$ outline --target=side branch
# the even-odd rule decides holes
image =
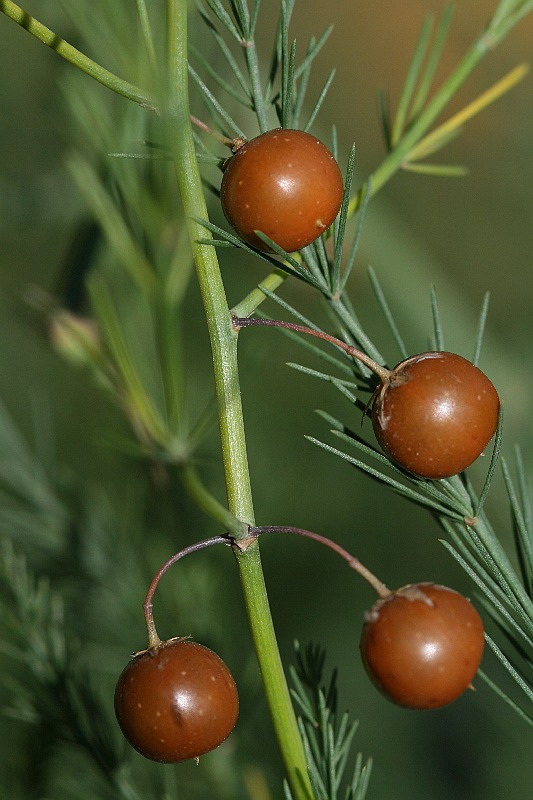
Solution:
[[[48,28],[11,0],[0,0],[0,11],[66,60],[106,87],[127,99],[131,100],[148,109],[154,111],[158,111],[155,99],[136,86],[122,79],[85,55]]]

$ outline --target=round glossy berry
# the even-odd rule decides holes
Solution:
[[[299,250],[312,242],[330,226],[340,209],[343,193],[343,179],[337,163],[327,147],[315,137],[303,131],[291,129],[274,129],[260,135],[241,146],[227,162],[221,185],[221,202],[226,218],[242,239],[259,250],[270,252],[269,248],[253,231],[261,231],[287,252]]]
[[[499,397],[492,383],[481,370],[462,357],[448,352],[430,352],[414,356],[402,362],[393,370],[389,381],[382,384],[375,398],[372,409],[372,422],[377,439],[386,454],[402,468],[421,477],[435,479],[447,477],[463,471],[480,455],[496,431],[499,412]]]
[[[158,762],[171,763],[199,757],[221,744],[231,732],[237,720],[239,703],[236,686],[231,674],[222,660],[211,650],[190,640],[175,639],[164,643],[159,647],[134,656],[120,676],[115,691],[115,712],[123,733],[133,747],[144,756]]]
[[[392,702],[411,709],[434,709],[442,707],[455,700],[470,686],[480,664],[484,647],[484,629],[480,616],[467,599],[451,589],[431,583],[423,583],[402,588],[376,603],[366,617],[361,639],[361,652],[367,672],[379,690]]]

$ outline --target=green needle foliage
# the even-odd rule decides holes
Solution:
[[[484,485],[478,497],[467,475],[436,481],[431,481],[411,476],[399,469],[359,433],[325,411],[319,414],[330,427],[330,431],[341,444],[342,450],[310,435],[308,439],[404,497],[425,508],[435,515],[451,539],[444,544],[473,580],[480,592],[480,598],[497,624],[504,639],[504,651],[494,645],[493,651],[518,686],[526,695],[527,700],[514,702],[500,689],[499,694],[518,709],[522,718],[533,722],[529,708],[531,685],[530,671],[533,663],[533,601],[531,586],[533,570],[532,549],[533,533],[524,466],[518,451],[517,464],[519,491],[515,488],[506,461],[501,462],[511,510],[517,557],[520,565],[519,574],[513,567],[483,509],[497,467],[502,438],[502,415]],[[330,382],[351,404],[367,410],[360,398],[361,376],[355,368],[350,386],[335,373],[318,372],[299,364],[293,366],[310,376]],[[431,303],[434,323],[433,338],[437,349],[444,349],[444,337],[436,294],[431,290]],[[398,330],[375,275],[371,272],[371,279],[384,314],[394,332]],[[475,350],[478,357],[487,309],[487,297],[481,311]],[[305,346],[315,355],[322,355],[320,348],[313,344]],[[284,302],[283,307],[299,320],[302,316]],[[287,331],[293,337],[302,339],[303,335]],[[371,383],[365,389],[371,391]]]
[[[140,602],[154,565],[176,549],[175,538],[191,538],[205,519],[245,542],[254,516],[237,367],[237,338],[230,316],[250,317],[262,304],[318,332],[333,332],[343,343],[360,348],[380,366],[408,357],[407,339],[374,269],[368,271],[378,314],[396,351],[390,359],[378,333],[366,331],[363,310],[349,295],[371,198],[401,169],[441,178],[465,175],[465,167],[427,161],[458,136],[467,122],[523,79],[528,68],[521,64],[446,119],[447,110],[475,68],[533,8],[533,0],[500,0],[482,32],[436,88],[452,26],[453,5],[424,21],[395,109],[381,91],[378,111],[387,153],[371,175],[360,176],[354,147],[342,154],[333,125],[328,144],[344,168],[345,186],[340,213],[331,228],[299,253],[287,253],[261,232],[272,253],[258,252],[208,217],[203,187],[217,194],[220,171],[235,139],[247,139],[276,126],[314,130],[336,73],[332,68],[320,87],[311,91],[314,65],[329,39],[331,26],[302,44],[292,34],[295,0],[280,0],[270,51],[263,55],[262,23],[272,14],[271,5],[255,0],[208,0],[190,5],[189,16],[199,24],[201,45],[186,44],[186,4],[178,0],[63,4],[81,43],[76,48],[11,0],[0,0],[0,12],[85,74],[67,77],[62,86],[79,145],[69,158],[69,170],[86,208],[76,236],[83,244],[84,274],[78,275],[81,258],[66,262],[64,301],[36,292],[32,296],[58,353],[88,372],[120,421],[109,438],[113,448],[147,469],[150,502],[138,496],[140,537],[131,532],[125,501],[116,499],[116,516],[102,524],[96,499],[82,524],[71,506],[83,506],[83,492],[74,484],[61,488],[58,466],[42,466],[0,408],[0,530],[6,539],[1,556],[0,605],[5,626],[0,645],[6,671],[7,713],[39,731],[29,744],[48,738],[50,746],[29,781],[13,782],[25,797],[42,797],[61,783],[62,796],[123,799],[213,796],[222,800],[270,800],[265,755],[237,731],[240,746],[208,755],[196,775],[147,765],[125,749],[112,720],[110,696],[119,661],[112,639],[136,636]],[[469,577],[487,621],[488,665],[479,675],[522,723],[533,724],[533,522],[529,478],[519,448],[512,463],[499,455],[504,444],[502,415],[484,481],[478,489],[467,472],[438,482],[414,478],[393,465],[360,427],[377,383],[373,372],[340,348],[322,345],[299,332],[283,331],[305,354],[305,363],[290,362],[301,376],[332,385],[344,411],[319,410],[332,438],[309,436],[326,461],[332,454],[381,487],[414,503],[437,520],[444,534],[443,545]],[[351,753],[357,726],[337,710],[336,672],[324,682],[325,650],[312,645],[298,652],[289,695],[273,629],[257,543],[234,548],[252,635],[286,773],[286,800],[363,800],[369,790],[371,762]],[[229,310],[217,256],[219,249],[266,266],[267,276]],[[209,613],[200,611],[213,583],[211,573],[196,572],[199,592],[185,585],[177,604],[216,642],[223,637]],[[491,523],[487,500],[501,472],[508,502],[512,547],[504,547],[499,523]],[[95,630],[85,593],[97,605],[100,594],[114,597],[104,605],[94,642],[83,640],[104,662],[111,657],[110,670],[90,668],[90,658],[82,654],[83,623]],[[83,763],[82,778],[51,779],[53,755],[70,746]],[[194,302],[193,265],[197,273],[212,352],[202,350]],[[430,289],[433,347],[443,349],[447,338],[435,288]],[[280,293],[287,278],[295,279],[314,310],[303,310]],[[472,362],[480,361],[488,314],[488,293],[479,312]],[[70,563],[76,587],[60,579],[62,558]],[[258,693],[242,667],[246,701]],[[210,442],[217,413],[222,453]],[[202,476],[217,463],[215,490]],[[69,599],[79,611],[80,627],[69,617]],[[121,511],[128,534],[115,532]],[[208,121],[191,115],[203,104]],[[207,382],[199,362],[214,370]],[[165,621],[173,625],[176,600]],[[243,660],[241,640],[234,663]]]
[[[290,669],[293,686],[292,693],[300,715],[299,721],[307,756],[312,784],[317,800],[365,800],[372,767],[371,758],[364,763],[361,753],[357,755],[352,774],[346,775],[351,746],[358,726],[358,722],[350,722],[348,713],[338,714],[336,671],[332,673],[328,684],[324,685],[324,666],[326,655],[324,649],[310,643],[302,653],[299,642],[295,642],[297,666]],[[292,800],[290,789],[285,785],[286,800]]]
[[[483,505],[496,470],[501,443],[502,423],[501,419],[485,482],[479,498],[466,475],[439,481],[429,481],[409,476],[398,469],[384,456],[358,434],[325,412],[319,412],[331,427],[331,432],[346,446],[360,454],[361,458],[311,437],[311,441],[346,461],[399,494],[435,513],[452,541],[443,543],[470,576],[480,591],[480,598],[498,626],[508,648],[507,654],[495,645],[491,648],[527,698],[526,702],[514,702],[499,688],[498,693],[528,721],[533,722],[528,706],[532,696],[530,673],[533,655],[531,634],[533,621],[531,582],[533,567],[531,544],[533,538],[524,467],[518,450],[517,465],[520,494],[514,486],[506,461],[501,461],[511,509],[520,574],[514,570],[483,510]],[[298,365],[292,365],[309,375],[331,382],[352,404],[358,404],[357,395],[347,388],[345,381],[341,381],[332,374],[318,373]],[[435,339],[442,346],[442,334],[435,295],[431,292],[434,307]]]
[[[93,687],[86,671],[77,664],[74,655],[75,643],[65,637],[64,606],[61,596],[51,590],[47,579],[36,579],[28,570],[24,557],[16,554],[9,542],[4,541],[1,552],[0,566],[2,582],[2,616],[11,640],[1,642],[2,650],[18,662],[20,671],[10,687],[15,702],[5,710],[11,716],[42,727],[50,736],[76,745],[92,759],[104,778],[119,789],[119,795],[125,797],[134,796],[118,776],[121,760],[120,751],[100,699]]]

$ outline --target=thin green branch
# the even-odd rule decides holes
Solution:
[[[149,16],[146,4],[146,0],[136,0],[137,6],[143,37],[149,60],[154,76],[158,76],[158,65],[152,30]]]
[[[492,681],[484,671],[478,669],[478,674],[491,689],[505,702],[509,705],[518,716],[530,725],[533,726],[533,717],[525,713],[498,685]]]
[[[316,57],[333,31],[334,27],[333,25],[329,25],[318,38],[318,40],[313,36],[309,42],[306,55],[295,71],[295,80],[297,80],[301,77],[303,73],[307,72],[313,61]]]
[[[331,287],[334,294],[340,291],[340,276],[342,253],[348,210],[350,193],[353,179],[355,164],[355,144],[353,144],[350,153],[346,175],[343,198],[339,215],[335,227],[334,240],[335,241],[333,263],[331,271]]]
[[[405,171],[436,177],[451,178],[463,178],[469,174],[469,170],[462,165],[426,163],[422,163],[407,162],[401,167]]]
[[[445,7],[439,22],[433,45],[427,59],[426,66],[419,82],[419,86],[410,113],[410,118],[413,119],[417,117],[426,102],[436,71],[440,62],[443,47],[451,24],[455,4],[451,3]]]
[[[267,108],[261,83],[261,78],[257,53],[257,50],[254,39],[246,42],[241,43],[243,47],[251,83],[251,88],[254,108],[258,121],[261,133],[268,131]]]
[[[199,508],[203,509],[207,514],[231,532],[236,538],[242,538],[248,534],[248,526],[243,523],[236,517],[219,501],[214,497],[201,480],[196,469],[190,463],[180,469],[180,477],[189,494]]]
[[[304,131],[309,131],[311,128],[321,108],[334,79],[336,73],[336,69],[332,69],[324,85],[314,106],[304,127]]]
[[[355,262],[356,257],[361,239],[366,214],[371,195],[371,180],[369,179],[365,185],[365,190],[362,197],[361,204],[359,208],[359,215],[352,245],[349,252],[348,257],[344,266],[344,270],[339,287],[339,291],[343,292],[345,288]]]
[[[311,436],[305,436],[306,439],[333,454],[336,455],[357,467],[379,481],[392,487],[397,493],[415,501],[417,504],[425,506],[454,519],[460,521],[462,516],[438,503],[434,502],[428,498],[393,479],[378,470],[374,469],[364,462],[345,453]],[[339,431],[331,431],[346,441],[363,449],[362,443],[352,439]],[[365,450],[370,451],[368,447]]]
[[[503,547],[482,515],[472,527],[471,533],[475,533],[486,550],[493,562],[499,578],[499,583],[505,591],[512,605],[531,631],[533,631],[533,602],[518,578]]]
[[[533,690],[523,677],[518,672],[489,635],[485,634],[486,641],[504,667],[510,674],[521,689],[526,695],[529,701],[533,702]]]
[[[296,41],[293,40],[290,49],[284,50],[285,57],[282,61],[282,88],[281,127],[288,128],[294,127],[293,114],[294,71],[296,55]]]
[[[515,448],[516,473],[517,471],[519,490],[519,496],[524,520],[528,533],[533,543],[533,519],[530,495],[528,480],[520,446],[516,443]],[[532,571],[533,569],[533,559],[532,561]]]
[[[408,352],[400,332],[388,303],[376,273],[373,268],[369,265],[368,273],[372,288],[390,330],[393,336],[403,359],[407,359]]]
[[[478,587],[483,594],[481,601],[493,619],[495,619],[502,628],[504,623],[513,630],[513,635],[525,647],[533,648],[533,641],[518,623],[509,611],[506,595],[495,584],[493,587],[493,578],[476,560],[474,556],[468,551],[464,551],[464,558],[455,547],[445,540],[440,540],[443,545],[451,554]]]
[[[223,460],[230,512],[241,521],[252,524],[254,516],[237,366],[237,337],[233,327],[215,249],[198,241],[206,232],[198,220],[208,218],[189,115],[187,56],[187,4],[181,0],[167,0],[169,96],[168,101],[168,123],[179,188],[186,219],[211,341]],[[296,800],[308,800],[312,797],[302,744],[275,637],[257,543],[242,551],[235,547],[245,601],[266,695],[292,792]]]
[[[474,517],[478,517],[481,513],[487,496],[490,489],[499,457],[501,447],[503,431],[503,409],[500,405],[498,424],[496,431],[491,459],[483,487],[477,503],[475,507]]]
[[[406,77],[398,105],[391,133],[391,143],[394,147],[401,138],[404,131],[405,125],[407,119],[412,97],[415,89],[421,67],[425,56],[434,22],[434,15],[428,15],[424,20],[416,48],[409,68]]]
[[[487,28],[486,33],[487,43],[489,47],[494,47],[504,38],[517,23],[533,10],[533,1],[524,2],[524,0],[502,0],[491,21]]]
[[[499,28],[505,20],[509,18],[510,14],[516,6],[521,4],[522,0],[501,0],[496,10],[493,15],[491,22],[491,28]]]
[[[66,60],[112,91],[153,111],[157,111],[158,107],[155,98],[129,82],[122,79],[85,55],[32,16],[11,0],[0,0],[0,11]]]
[[[225,110],[208,88],[191,65],[189,65],[189,72],[192,78],[198,86],[202,94],[204,100],[212,115],[221,119],[226,123],[228,131],[232,132],[234,136],[245,139],[244,133],[233,119]]]
[[[515,534],[523,580],[528,589],[530,596],[533,596],[533,543],[523,515],[518,496],[511,477],[509,468],[505,460],[502,458],[502,468],[507,492],[512,511],[515,530]]]
[[[238,28],[226,10],[221,0],[206,0],[208,5],[219,21],[237,41],[240,41],[243,35],[242,27]]]
[[[191,45],[189,50],[202,65],[206,71],[219,87],[225,91],[230,96],[246,108],[252,109],[252,103],[249,94],[248,86],[244,85],[245,94],[241,92],[226,80],[221,73],[219,64],[211,64],[210,60],[197,48]],[[233,57],[226,47],[222,52],[228,57]],[[234,61],[234,69],[239,69]]]

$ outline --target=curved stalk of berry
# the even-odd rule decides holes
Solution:
[[[337,346],[343,350],[349,355],[357,359],[377,375],[383,383],[388,383],[392,374],[390,370],[378,364],[365,353],[357,348],[344,342],[333,336],[319,330],[316,330],[303,325],[277,320],[250,317],[244,318],[233,316],[233,325],[238,330],[245,327],[264,326],[283,328],[302,333],[327,341]]]
[[[144,600],[143,607],[148,636],[148,645],[149,649],[156,649],[163,643],[157,632],[153,616],[153,596],[160,580],[170,567],[182,558],[192,553],[213,545],[222,543],[227,544],[231,544],[231,539],[226,535],[219,535],[198,542],[183,549],[171,557],[162,565],[153,578]]]
[[[149,649],[158,648],[162,643],[156,628],[153,615],[153,597],[161,579],[170,567],[186,556],[193,553],[217,544],[224,544],[246,553],[250,548],[251,542],[266,533],[284,533],[296,535],[313,540],[327,547],[336,553],[347,562],[348,566],[356,571],[376,592],[381,599],[388,597],[391,593],[387,586],[383,583],[353,555],[340,545],[327,537],[309,530],[291,526],[255,526],[247,529],[247,535],[246,539],[237,540],[228,533],[215,536],[195,543],[184,548],[173,555],[158,569],[151,582],[143,603],[143,608],[148,636],[148,643]]]
[[[167,117],[172,153],[191,243],[211,341],[221,440],[229,510],[238,519],[252,525],[254,517],[237,367],[237,335],[232,323],[218,264],[215,248],[199,244],[199,239],[206,238],[205,229],[195,220],[208,218],[195,151],[189,114],[187,56],[187,3],[183,0],[167,0],[168,32],[168,102]],[[313,795],[308,776],[304,752],[276,641],[262,570],[258,545],[255,541],[245,552],[235,549],[248,616],[269,707],[293,795],[296,800],[309,800]]]
[[[382,600],[392,594],[391,590],[383,583],[354,556],[341,546],[329,538],[317,533],[301,528],[289,526],[257,526],[250,529],[249,533],[251,537],[257,537],[265,533],[285,533],[292,534],[311,539],[327,547],[342,557],[347,563],[349,567],[353,569],[370,584]]]
[[[230,148],[233,148],[235,144],[235,140],[228,137],[214,130],[210,127],[203,121],[191,114],[190,118],[192,123],[197,127],[222,144],[223,144]]]

